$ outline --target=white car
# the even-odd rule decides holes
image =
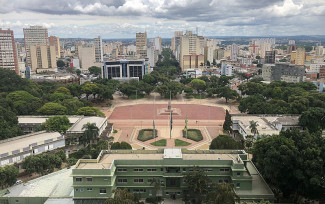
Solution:
[[[21,180],[17,180],[14,185],[18,185],[24,182]]]

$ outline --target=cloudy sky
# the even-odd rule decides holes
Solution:
[[[63,38],[72,37],[93,38],[100,35],[104,38],[135,38],[135,33],[147,31],[149,37],[159,36],[164,37],[172,37],[174,31],[196,30],[197,26],[200,35],[209,36],[253,36],[261,35],[265,36],[284,35],[325,35],[325,0],[0,0],[0,27],[13,29],[16,37],[23,37],[22,28],[32,25],[41,25],[47,27],[50,35],[55,35]]]

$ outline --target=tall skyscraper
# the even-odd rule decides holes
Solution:
[[[0,27],[0,68],[3,68],[13,70],[18,74],[19,72],[18,64],[17,53],[14,39],[14,35],[12,30],[2,30]]]
[[[176,60],[179,60],[180,58],[180,44],[181,36],[183,35],[183,31],[175,31],[174,34],[174,36],[171,41],[171,48],[176,58]]]
[[[146,58],[147,56],[147,32],[143,32],[145,33],[136,33],[136,54],[142,58]]]
[[[162,49],[161,42],[162,44],[162,38],[160,37],[155,37],[154,42],[155,49],[158,50],[159,54],[161,53]]]
[[[98,38],[94,38],[95,55],[95,61],[98,62],[103,62],[103,45],[101,36],[98,36]]]
[[[45,71],[56,71],[53,69],[57,68],[56,61],[56,53],[55,46],[39,45],[31,45],[33,46],[29,46],[30,55],[30,59],[31,65],[30,67],[32,71],[36,71],[38,73]]]
[[[275,50],[273,51],[265,51],[265,63],[270,64],[274,64],[275,62]]]
[[[230,60],[233,61],[237,61],[237,59],[239,51],[238,44],[237,46],[234,42],[231,46]]]
[[[51,46],[55,46],[56,53],[56,57],[59,58],[61,57],[60,50],[60,41],[59,37],[54,36],[50,36],[49,39],[49,45]]]
[[[23,28],[24,36],[25,47],[26,53],[26,65],[27,67],[31,67],[31,63],[30,46],[37,45],[48,45],[48,32],[47,28],[43,28],[42,26],[30,26],[30,28]],[[36,70],[31,70],[34,71]]]

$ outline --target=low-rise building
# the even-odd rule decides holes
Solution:
[[[85,201],[95,203],[100,203],[114,195],[112,191],[117,188],[127,188],[132,192],[141,195],[141,198],[146,198],[152,196],[155,189],[153,181],[158,182],[160,186],[157,195],[167,198],[183,198],[188,192],[188,187],[185,180],[186,173],[193,172],[194,168],[198,167],[205,171],[210,179],[215,183],[229,183],[233,184],[234,191],[241,201],[247,201],[274,200],[274,195],[252,162],[248,159],[248,155],[242,150],[197,150],[175,149],[160,149],[156,150],[115,150],[111,151],[105,150],[101,152],[97,159],[82,159],[77,162],[76,167],[72,171],[74,193],[73,198],[77,204]]]
[[[132,61],[126,60],[119,60],[117,61],[110,61],[104,62],[104,66],[102,68],[102,78],[110,79],[114,79],[122,81],[127,81],[132,79],[136,79],[141,80],[145,72],[145,61],[143,60],[130,60]]]
[[[48,132],[42,131],[12,138],[0,141],[0,166],[11,164],[18,164],[26,157],[30,155],[34,155],[64,147],[65,147],[65,140],[64,136],[57,132]]]
[[[300,66],[294,65],[287,63],[279,63],[275,64],[264,64],[262,68],[262,74],[263,80],[268,81],[277,81],[296,82],[300,82],[304,81],[305,75],[305,70],[304,66]]]
[[[286,130],[294,128],[302,128],[298,125],[299,121],[299,115],[256,115],[236,114],[232,114],[231,116],[232,124],[232,128],[233,136],[237,137],[238,133],[242,135],[245,140],[247,136],[248,135],[252,135],[250,125],[250,121],[252,121],[257,122],[258,126],[257,125],[258,134],[255,136],[257,137],[258,135],[263,136],[270,136],[275,134],[279,134],[281,130]]]

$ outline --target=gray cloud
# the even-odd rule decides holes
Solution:
[[[0,26],[7,27],[20,28],[35,24],[43,25],[49,28],[64,28],[68,29],[70,33],[55,30],[55,32],[61,35],[76,35],[75,32],[84,32],[83,35],[90,35],[90,33],[99,32],[109,35],[116,33],[116,36],[134,36],[134,32],[146,30],[158,35],[171,36],[174,30],[182,30],[199,28],[206,35],[235,35],[241,33],[247,35],[268,34],[272,34],[276,35],[285,33],[290,34],[324,34],[325,29],[322,24],[325,16],[325,7],[324,0],[215,0],[50,0],[46,1],[42,0],[0,0],[0,17],[3,21]],[[76,25],[77,29],[72,29]],[[79,30],[83,27],[83,31]]]

